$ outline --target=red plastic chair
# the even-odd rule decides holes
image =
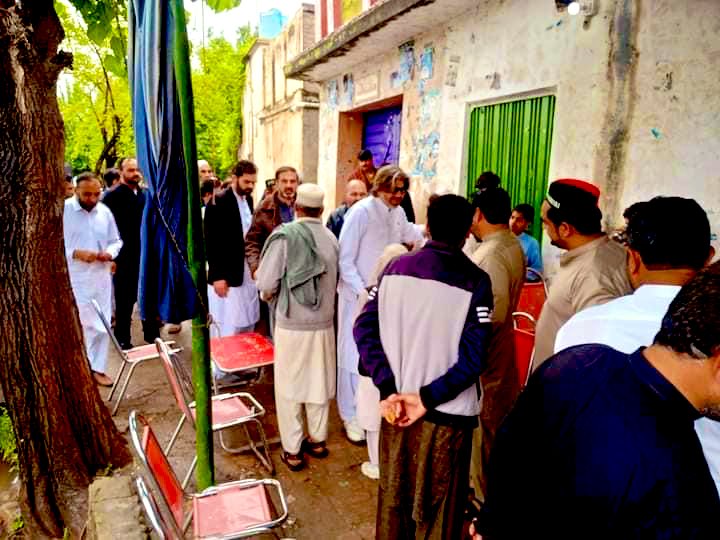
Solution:
[[[224,372],[239,375],[255,371],[255,376],[250,378],[246,381],[251,384],[258,381],[262,375],[262,368],[274,364],[274,351],[272,342],[266,337],[257,333],[242,333],[230,336],[211,338],[210,343],[211,356],[215,366]],[[236,385],[220,385],[214,376],[213,381],[215,393],[219,393],[220,387]]]
[[[535,320],[530,314],[521,312],[513,312],[514,333],[515,355],[516,367],[518,374],[518,379],[521,384],[521,388],[526,386],[530,373],[530,369],[534,355],[535,327]]]
[[[112,401],[115,392],[126,368],[130,368],[125,378],[120,387],[118,398],[110,413],[114,416],[116,414],[120,404],[125,395],[129,383],[137,366],[147,361],[159,359],[159,357],[156,346],[153,344],[135,347],[131,349],[124,350],[116,338],[110,324],[105,317],[97,301],[93,299],[91,301],[96,312],[111,340],[122,361],[119,369],[114,378],[107,400]],[[182,351],[181,347],[171,349],[172,354]],[[175,341],[163,341],[167,345],[173,345]]]
[[[211,420],[212,432],[221,432],[225,429],[235,427],[242,426],[251,449],[272,475],[276,472],[269,451],[269,447],[260,418],[265,414],[265,410],[259,402],[250,394],[246,392],[212,395]],[[164,452],[169,455],[185,422],[189,418],[195,430],[195,403],[193,399],[192,381],[184,369],[178,362],[178,358],[170,352],[168,348],[160,339],[156,339],[156,346],[177,404],[182,414],[175,430]],[[247,423],[254,423],[260,435],[262,447],[265,455],[261,453],[247,428]],[[195,456],[181,486],[185,487],[189,481],[196,464],[197,456]],[[231,452],[236,449],[228,448],[223,442],[223,448]]]
[[[157,498],[147,489],[140,477],[136,483],[144,509],[152,525],[162,538],[182,539],[191,521],[193,522],[193,537],[199,539],[205,538],[222,539],[243,538],[268,532],[279,526],[287,519],[288,513],[287,503],[280,483],[273,479],[251,479],[229,482],[208,488],[199,493],[186,494],[181,486],[148,422],[135,411],[131,411],[129,421],[132,446],[142,466],[146,478],[150,483]],[[270,492],[275,491],[276,499],[280,501],[281,513],[277,512]]]
[[[530,314],[536,320],[539,318],[542,308],[547,297],[547,289],[544,281],[539,282],[527,282],[523,285],[517,307],[517,311]]]

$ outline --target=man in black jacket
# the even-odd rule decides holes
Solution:
[[[204,225],[207,259],[209,268],[208,277],[208,293],[209,309],[213,319],[211,336],[225,336],[253,330],[259,318],[259,303],[258,292],[252,279],[245,255],[245,236],[252,223],[253,205],[252,194],[257,178],[257,168],[251,161],[241,160],[232,168],[232,184],[230,188],[218,193],[206,207]]]
[[[132,348],[130,331],[133,308],[137,300],[140,263],[140,254],[141,238],[140,231],[143,212],[146,200],[146,191],[139,186],[142,177],[136,159],[131,157],[121,159],[119,165],[121,177],[116,186],[105,194],[103,202],[113,213],[123,244],[121,251],[115,261],[117,266],[113,279],[115,302],[115,336],[123,349]],[[145,340],[150,343],[159,335],[159,325],[157,321],[143,321],[143,329]]]

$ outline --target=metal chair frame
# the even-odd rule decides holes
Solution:
[[[115,336],[111,326],[105,317],[97,301],[93,299],[91,301],[96,312],[107,332],[113,345],[121,358],[121,365],[114,377],[112,385],[106,401],[112,402],[115,392],[120,384],[120,390],[117,400],[111,411],[112,416],[116,415],[118,409],[121,402],[124,397],[131,379],[137,366],[149,360],[154,360],[159,358],[155,345],[147,345],[125,350],[123,349]],[[129,364],[130,368],[122,384],[120,382],[123,374]],[[146,354],[133,358],[133,352],[137,353],[141,352]],[[182,347],[172,348],[173,353],[180,352]],[[164,341],[168,345],[174,345],[176,341]]]
[[[530,313],[524,312],[512,312],[513,322],[513,328],[514,332],[523,332],[534,334],[534,328],[537,322],[535,318]],[[526,376],[520,385],[524,388],[527,384],[531,374],[535,351],[534,346],[530,357]],[[525,329],[519,328],[517,321],[519,319],[527,319],[533,327],[533,331],[531,332]]]
[[[237,398],[241,400],[250,413],[227,422],[221,423],[213,423],[211,428],[213,433],[218,432],[222,435],[223,430],[234,427],[242,427],[250,449],[271,474],[275,474],[275,470],[269,450],[269,446],[261,420],[265,413],[264,407],[248,392],[238,392],[212,395],[212,404]],[[172,353],[162,340],[157,339],[156,344],[159,355],[163,362],[175,398],[182,415],[164,451],[168,457],[188,417],[194,431],[195,423],[193,412],[195,408],[195,402],[193,398],[192,382],[186,371],[179,363],[176,354]],[[261,439],[261,445],[256,444],[248,429],[247,423],[255,424]],[[182,482],[183,489],[187,486],[197,461],[196,454]],[[235,448],[228,446],[220,436],[221,445],[224,450],[230,453],[242,453],[247,447]],[[265,456],[260,450],[259,445],[264,450]]]
[[[128,418],[133,452],[140,462],[145,476],[159,497],[155,498],[141,477],[136,478],[136,484],[143,506],[151,524],[162,540],[166,538],[182,539],[195,516],[195,500],[215,495],[225,490],[241,487],[267,486],[275,489],[279,499],[282,512],[275,519],[246,529],[213,536],[213,540],[227,540],[252,536],[264,533],[270,533],[278,537],[273,529],[285,522],[289,514],[286,499],[280,483],[274,479],[247,479],[229,482],[210,487],[200,492],[189,494],[183,490],[183,502],[192,501],[191,511],[186,512],[183,504],[181,519],[182,525],[176,518],[148,460],[144,444],[141,440],[138,428],[140,424],[149,436],[155,439],[158,448],[162,454],[171,480],[177,483],[177,477],[167,461],[167,456],[162,450],[148,422],[144,417],[133,410]]]

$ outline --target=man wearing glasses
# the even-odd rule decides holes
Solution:
[[[400,205],[409,187],[409,177],[398,167],[390,165],[380,168],[374,177],[370,196],[352,206],[346,216],[339,240],[340,247],[339,262],[340,271],[338,311],[338,380],[337,397],[339,412],[344,424],[347,436],[351,442],[360,443],[365,440],[365,432],[357,425],[355,398],[358,380],[358,352],[352,334],[354,321],[357,314],[357,299],[361,291],[366,288],[372,270],[386,246],[393,243],[414,244],[422,241],[422,235],[408,220]]]

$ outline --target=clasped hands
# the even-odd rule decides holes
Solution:
[[[380,400],[380,411],[383,417],[391,424],[400,427],[407,427],[411,425],[426,414],[427,410],[423,404],[419,394],[402,394],[394,393],[384,400]]]

